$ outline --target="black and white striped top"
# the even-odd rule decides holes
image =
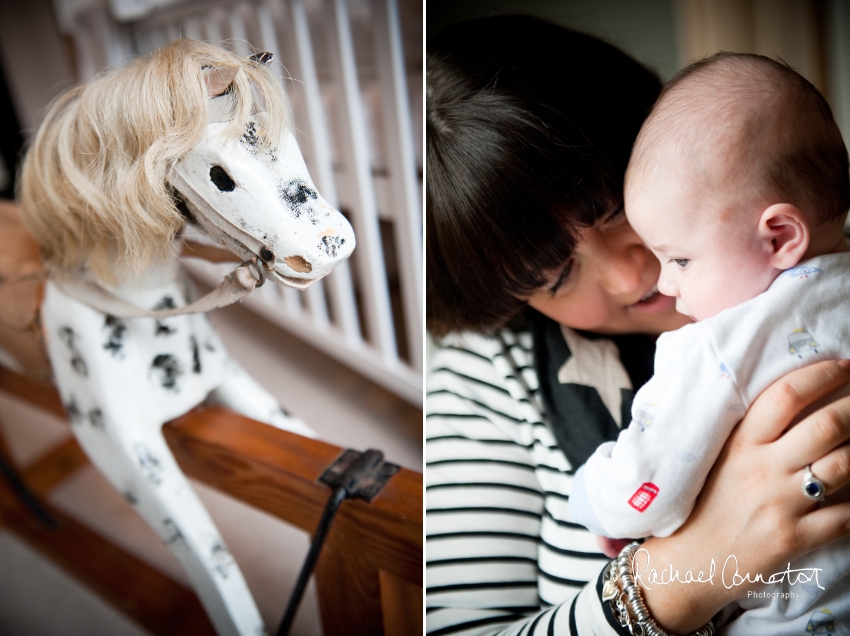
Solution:
[[[608,559],[600,553],[592,534],[571,521],[568,502],[574,472],[542,418],[537,378],[532,361],[531,334],[504,331],[494,338],[467,334],[447,338],[435,354],[427,385],[426,416],[426,544],[427,630],[428,634],[499,635],[596,634],[613,636],[619,633],[604,612],[597,588],[599,575]]]

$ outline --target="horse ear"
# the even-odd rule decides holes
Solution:
[[[253,61],[262,65],[267,66],[273,61],[274,57],[273,53],[269,52],[261,52],[250,56],[249,60]]]
[[[208,97],[211,99],[224,93],[230,85],[238,72],[239,68],[226,66],[205,66],[202,70],[206,82],[208,93]]]

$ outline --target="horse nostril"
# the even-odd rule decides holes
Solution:
[[[312,265],[307,260],[300,256],[291,256],[284,259],[284,263],[294,271],[301,273],[308,273],[312,271]]]
[[[219,166],[213,166],[210,170],[210,178],[214,185],[221,191],[226,192],[230,192],[234,190],[236,184],[223,168]]]
[[[275,259],[274,253],[267,247],[263,246],[260,250],[259,255],[262,260],[268,264],[272,264]]]

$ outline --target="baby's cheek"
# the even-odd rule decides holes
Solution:
[[[758,281],[749,276],[743,275],[730,275],[703,281],[703,285],[695,286],[686,302],[691,310],[690,315],[699,320],[704,320],[712,317],[727,309],[738,305],[761,293]]]

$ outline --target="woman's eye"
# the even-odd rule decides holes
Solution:
[[[673,259],[674,262],[682,268],[684,268],[688,265],[689,261],[689,259]]]
[[[624,205],[622,202],[614,208],[609,212],[602,218],[602,223],[607,224],[615,222],[625,217],[624,212]]]
[[[561,287],[568,281],[573,265],[573,261],[569,260],[563,267],[554,283],[550,286],[549,291],[550,295],[554,296]]]

